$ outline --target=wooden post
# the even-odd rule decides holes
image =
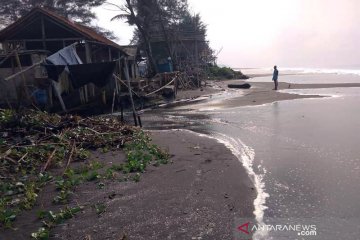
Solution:
[[[52,88],[50,85],[48,88],[49,103],[49,104],[52,109],[53,105],[53,99]]]
[[[109,61],[112,61],[112,58],[111,47],[108,47]]]
[[[29,94],[26,86],[26,78],[22,69],[22,67],[20,59],[17,51],[15,51],[15,56],[17,64],[20,70],[22,79],[23,79],[24,91],[27,99],[29,98]]]
[[[95,90],[93,85],[91,84],[86,84],[84,87],[85,97],[85,101],[87,102],[89,101],[88,96],[88,91],[89,91],[91,96],[94,96],[95,94]],[[87,42],[85,42],[85,51],[86,63],[92,63],[91,49],[91,45]]]
[[[142,125],[141,118],[138,114],[138,120],[140,128],[142,128]]]
[[[101,96],[102,94],[102,102],[105,106],[106,104],[106,92],[107,91],[103,90]]]
[[[120,80],[121,78],[122,66],[120,56],[121,58],[121,54],[119,50],[118,55],[118,60],[119,58],[118,62],[119,76]],[[120,94],[121,90],[121,84],[118,84],[118,94]]]
[[[42,38],[43,47],[46,51],[47,48],[46,47],[46,38],[45,27],[44,18],[45,17],[41,16],[41,22]]]
[[[178,74],[176,74],[174,82],[174,98],[176,99],[177,92],[178,88]]]
[[[114,110],[115,100],[116,93],[116,89],[114,89],[113,94],[112,107],[112,109],[111,113],[113,114]]]
[[[201,82],[199,78],[199,74],[198,72],[199,68],[198,49],[198,42],[199,41],[195,40],[195,61],[196,65],[195,63],[196,67],[196,76],[198,83],[198,84],[199,89],[201,86]]]
[[[121,116],[121,122],[124,122],[124,116],[123,112],[124,108],[123,110],[123,106],[122,102],[120,102]]]
[[[85,42],[85,51],[86,63],[90,63],[92,62],[91,55],[91,47],[89,43],[87,42]]]
[[[125,58],[124,60],[125,70],[124,68],[125,72],[125,76],[127,80],[128,84],[128,88],[131,102],[132,105],[133,115],[135,126],[137,126],[137,116],[135,107],[132,94],[130,79],[128,65],[127,58]]]

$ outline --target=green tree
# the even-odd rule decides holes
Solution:
[[[122,6],[111,4],[120,9],[121,13],[113,17],[112,20],[120,19],[125,20],[128,24],[132,26],[136,25],[136,29],[135,33],[137,33],[138,39],[143,42],[144,49],[148,60],[149,74],[154,76],[157,72],[157,69],[155,61],[153,57],[152,50],[150,42],[150,35],[151,27],[154,22],[155,13],[154,11],[154,7],[158,2],[155,0],[125,0],[125,2]]]
[[[163,51],[162,55],[171,57],[175,68],[175,70],[182,70],[177,68],[177,54],[176,49],[179,49],[179,40],[190,35],[194,36],[195,35],[200,36],[201,47],[211,53],[212,51],[205,40],[206,36],[206,25],[201,21],[200,14],[193,15],[190,13],[187,0],[125,0],[124,4],[119,6],[115,5],[122,12],[113,18],[113,20],[118,19],[125,20],[129,25],[136,26],[132,42],[137,44],[142,47],[146,54],[148,59],[148,64],[153,73],[157,72],[155,60],[153,54],[153,48],[152,43],[162,41]]]

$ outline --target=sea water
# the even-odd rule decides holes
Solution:
[[[360,235],[360,183],[360,88],[332,88],[324,89],[290,90],[291,94],[294,90],[298,94],[319,94],[327,97],[312,99],[300,99],[276,102],[262,105],[233,108],[227,107],[225,103],[221,108],[212,109],[206,107],[205,103],[190,105],[184,108],[160,110],[149,117],[154,121],[147,121],[149,128],[186,129],[209,135],[218,139],[231,149],[248,172],[257,189],[258,195],[254,202],[256,219],[258,223],[274,225],[296,224],[316,226],[316,235],[306,236],[298,236],[294,231],[264,231],[255,233],[254,239],[358,239]],[[325,79],[327,74],[317,76],[313,75],[289,76],[289,80],[301,79],[309,82],[316,78]],[[346,75],[341,77],[337,81],[344,83]],[[228,97],[236,97],[233,91]],[[222,97],[217,97],[215,101],[221,101]],[[238,94],[243,94],[241,89]]]

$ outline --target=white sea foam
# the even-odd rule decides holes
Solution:
[[[287,72],[285,73],[304,74],[333,74],[346,75],[350,74],[355,75],[359,75],[360,77],[360,69],[358,68],[303,68],[297,67],[299,68],[293,67],[281,67],[281,71],[282,73]],[[241,70],[243,73],[248,74],[271,74],[273,69],[270,67],[266,67],[268,68],[263,68],[243,69],[235,69],[237,70]]]
[[[221,133],[216,133],[212,136],[194,132],[190,130],[184,129],[177,129],[176,131],[185,131],[203,137],[210,138],[214,139],[223,144],[237,157],[242,164],[246,171],[250,177],[257,191],[257,196],[254,202],[254,212],[255,218],[258,224],[264,224],[263,220],[264,216],[264,212],[267,208],[266,203],[266,199],[270,196],[265,190],[265,184],[263,180],[266,170],[261,167],[257,168],[262,172],[261,174],[255,173],[253,163],[254,163],[255,153],[254,149],[247,145],[237,138],[233,138]],[[268,233],[265,231],[258,231],[253,235],[254,239],[264,239]],[[174,129],[172,130],[158,130],[159,132],[164,131],[175,131]]]
[[[239,159],[251,178],[254,184],[257,191],[257,197],[254,202],[254,208],[255,206],[254,214],[256,218],[257,222],[262,223],[263,221],[264,211],[267,207],[266,206],[266,200],[269,196],[269,194],[265,192],[265,185],[263,181],[263,174],[258,174],[254,172],[253,165],[254,160],[255,156],[255,150],[243,143],[240,139],[236,139],[228,136],[224,134],[219,133],[214,136],[218,141],[222,143],[230,149],[235,156]]]
[[[359,75],[360,77],[360,70],[358,69],[348,69],[330,68],[283,68],[283,70],[287,71],[291,71],[299,73],[311,73],[330,74],[338,74],[342,75],[347,74]]]
[[[246,170],[254,184],[257,191],[257,196],[254,202],[254,212],[255,218],[258,224],[264,224],[263,220],[264,216],[264,212],[267,208],[266,203],[266,199],[270,196],[265,190],[265,184],[263,180],[266,170],[259,166],[258,165],[258,169],[262,171],[262,174],[255,173],[253,163],[254,163],[255,153],[254,149],[244,143],[239,139],[230,137],[224,134],[216,134],[214,137],[220,142],[229,148],[232,152],[240,161]],[[258,231],[253,235],[254,239],[262,239],[267,236],[267,231]]]

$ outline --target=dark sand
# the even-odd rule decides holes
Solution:
[[[99,189],[94,181],[78,186],[69,206],[78,204],[85,207],[82,213],[51,230],[52,239],[90,239],[94,240],[115,239],[137,239],[231,239],[233,235],[233,222],[235,217],[247,217],[252,218],[254,209],[253,202],[256,194],[251,181],[238,159],[223,145],[212,139],[198,136],[193,133],[181,131],[151,133],[155,143],[170,151],[172,163],[156,167],[150,166],[142,176],[139,183],[131,182],[105,181],[104,189]],[[0,232],[0,240],[17,239],[29,239],[30,233],[36,231],[41,225],[40,221],[36,219],[36,211],[41,208],[37,206],[34,210],[23,215],[15,225],[17,231],[8,230]],[[51,207],[52,191],[39,195],[38,204],[56,211],[64,206]],[[99,161],[118,163],[124,160],[125,156],[121,153],[113,154],[99,154]],[[97,215],[93,206],[96,202],[106,205],[106,210],[102,215]]]
[[[104,189],[98,189],[97,183],[89,183],[79,186],[75,192],[70,205],[73,206],[77,204],[85,206],[84,212],[52,230],[52,239],[122,239],[126,236],[130,239],[232,239],[233,221],[235,217],[253,217],[253,201],[256,196],[256,192],[247,174],[238,159],[223,145],[211,139],[200,137],[188,132],[173,131],[152,133],[156,143],[163,147],[167,148],[172,156],[173,164],[157,167],[151,167],[142,175],[139,183],[131,182],[114,182],[106,181]],[[30,233],[36,231],[42,225],[36,218],[36,211],[43,208],[57,211],[65,206],[52,206],[51,201],[55,192],[51,189],[41,193],[35,208],[19,217],[15,225],[19,230],[0,230],[0,240],[11,240],[29,239]],[[321,97],[317,95],[310,96],[284,93],[272,90],[273,86],[272,82],[252,83],[252,88],[248,90],[233,90],[242,91],[244,95],[227,101],[235,106],[256,105],[282,100],[289,100],[298,98]],[[237,80],[210,83],[216,87],[205,87],[201,90],[186,91],[179,94],[177,98],[195,98],[202,95],[209,95],[225,91],[229,83],[240,83],[244,81]],[[360,87],[360,84],[296,84],[280,83],[280,89],[293,89],[343,87]],[[99,160],[107,162],[120,163],[126,158],[120,153],[113,154],[100,154]],[[107,207],[105,212],[98,216],[92,206],[96,203],[103,203]]]
[[[99,217],[90,213],[80,216],[82,220],[76,219],[70,220],[61,228],[56,228],[56,233],[61,235],[63,239],[79,239],[88,235],[93,239],[120,239],[125,235],[130,239],[232,239],[234,217],[253,217],[253,203],[256,193],[252,188],[252,183],[239,162],[226,147],[211,139],[200,137],[188,132],[173,131],[152,133],[154,142],[167,149],[173,155],[171,159],[174,163],[156,168],[152,168],[143,175],[139,183],[127,183],[111,184],[111,190],[117,194],[112,200],[108,199],[108,193],[98,194],[94,192],[91,197],[92,202],[104,202],[107,206],[106,212]]]

